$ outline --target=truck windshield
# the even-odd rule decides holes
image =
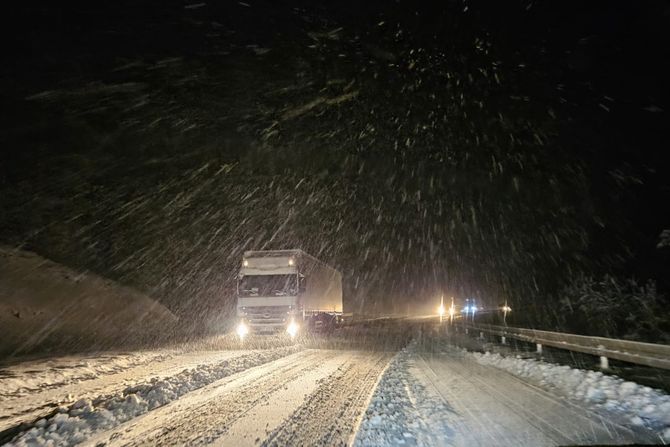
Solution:
[[[297,295],[296,274],[283,274],[281,275],[247,275],[241,278],[238,283],[238,290],[239,296],[276,296]]]

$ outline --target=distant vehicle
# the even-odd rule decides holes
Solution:
[[[328,331],[333,329],[342,319],[342,278],[340,272],[301,250],[287,250],[248,251],[244,253],[237,284],[237,315],[240,320],[237,327],[237,334],[242,338],[249,333],[275,333],[284,331],[294,338],[300,331]]]

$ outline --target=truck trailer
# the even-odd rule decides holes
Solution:
[[[341,319],[342,311],[342,278],[340,272],[301,250],[276,250],[248,251],[244,253],[237,283],[237,313],[238,319],[237,334],[242,338],[249,333],[271,333],[286,332],[293,338],[301,331],[324,331],[334,328]]]

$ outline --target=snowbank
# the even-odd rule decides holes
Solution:
[[[495,367],[509,372],[531,383],[558,391],[559,393],[575,400],[583,402],[605,411],[614,413],[625,418],[633,425],[646,427],[656,432],[666,442],[670,442],[670,396],[660,391],[596,371],[576,369],[562,365],[557,365],[531,359],[525,359],[518,357],[507,357],[488,352],[484,354],[478,353],[470,353],[478,363]]]
[[[177,351],[144,351],[129,353],[105,353],[101,355],[95,355],[60,357],[27,361],[0,369],[0,398],[29,396],[33,393],[46,389],[55,389],[70,384],[74,384],[121,372],[141,365],[156,364],[172,357]]]
[[[156,408],[165,405],[194,390],[236,373],[277,359],[299,351],[301,346],[282,348],[255,352],[218,363],[201,365],[183,371],[173,376],[162,378],[155,378],[148,382],[126,388],[123,392],[111,397],[104,396],[96,399],[81,399],[70,406],[60,408],[57,414],[47,419],[41,419],[13,439],[7,446],[73,445],[84,441],[96,433],[113,428],[129,420]]]
[[[110,348],[129,342],[155,339],[158,334],[165,334],[176,322],[176,317],[167,309],[156,301],[137,291],[90,273],[78,273],[66,267],[43,258],[33,253],[0,246],[0,325],[3,331],[0,341],[0,358],[9,355],[53,349],[67,350],[74,348]]]
[[[433,395],[429,394],[413,373],[412,364],[416,345],[412,343],[394,357],[379,382],[357,433],[354,444],[356,446],[439,445],[444,445],[445,441],[454,436],[444,422],[444,416],[449,410],[442,400]]]

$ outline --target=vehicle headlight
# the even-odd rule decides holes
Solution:
[[[293,321],[291,321],[287,327],[286,331],[291,338],[294,338],[297,334],[299,332],[299,328],[298,324]]]
[[[240,338],[244,338],[249,332],[249,328],[248,327],[244,322],[240,322],[236,329],[237,334]]]

